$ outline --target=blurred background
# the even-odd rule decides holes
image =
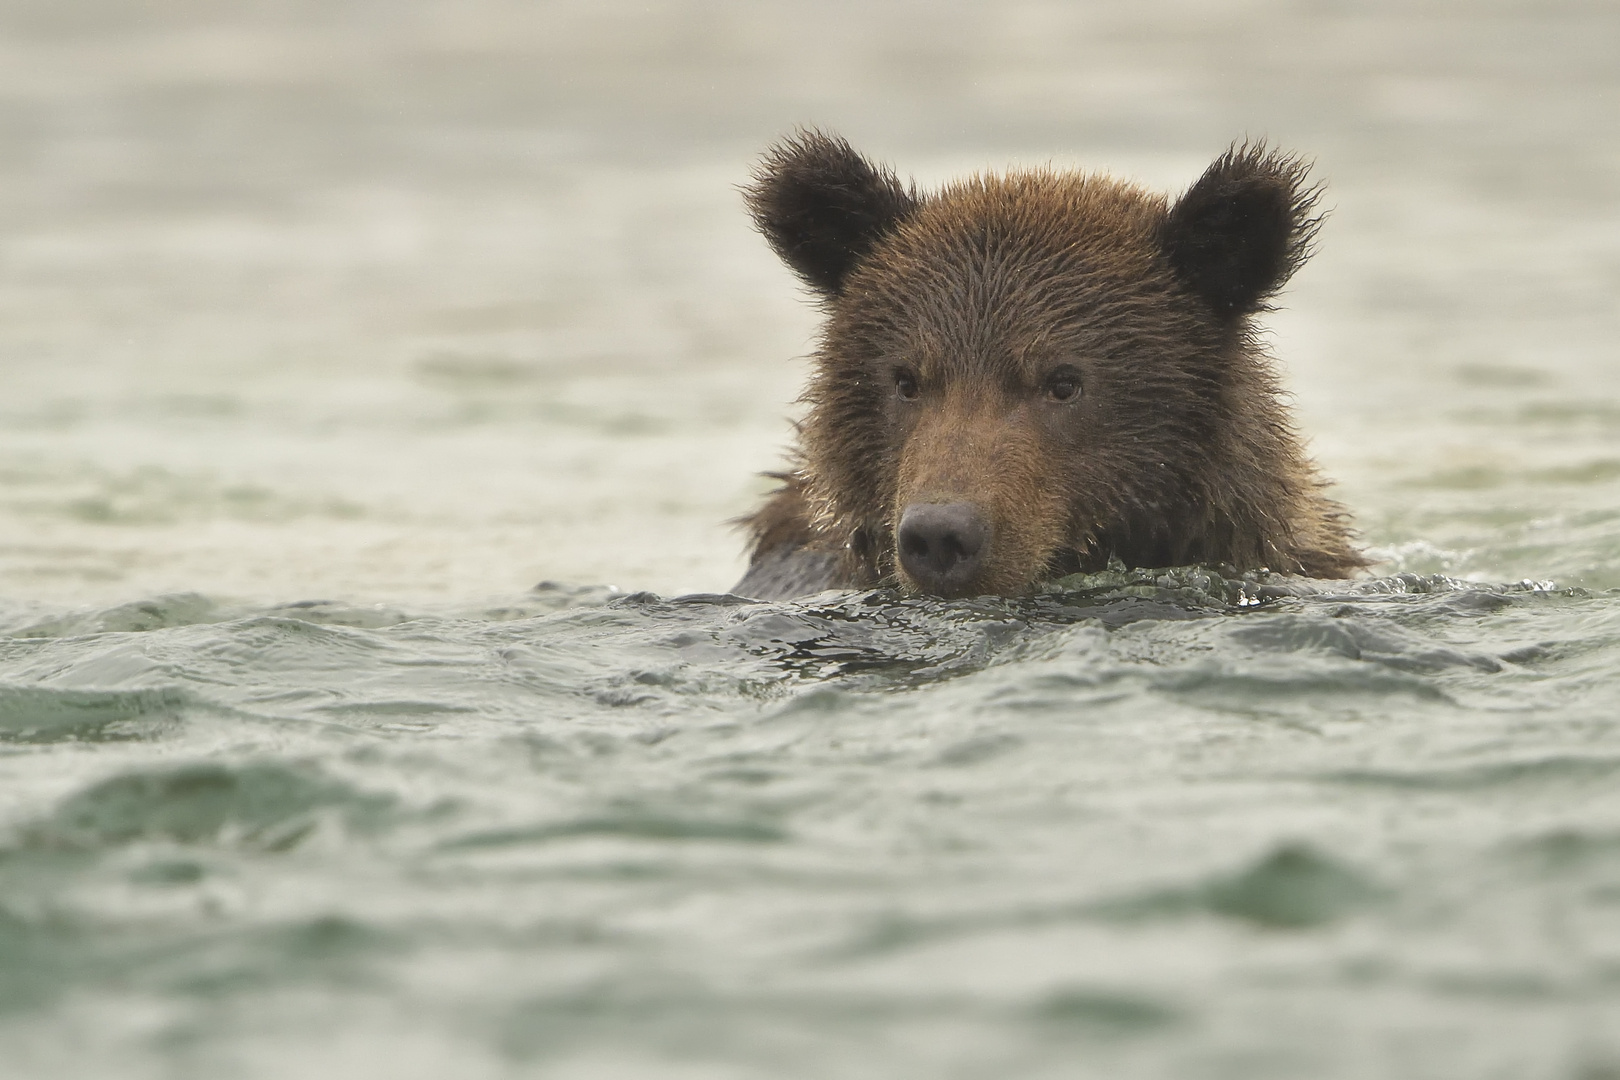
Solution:
[[[1333,211],[1320,248],[1269,322],[1304,429],[1386,568],[1620,586],[1620,62],[1620,11],[1610,2],[1170,0],[1117,4],[1017,0],[860,3],[366,0],[8,0],[0,9],[0,592],[11,598],[89,604],[183,589],[272,601],[316,596],[416,602],[511,593],[545,579],[669,592],[724,590],[742,570],[741,538],[725,522],[752,507],[787,444],[817,313],[751,230],[737,192],[762,148],[797,125],[825,126],[927,185],[970,170],[1045,163],[1105,170],[1178,191],[1233,139],[1255,135],[1315,157]]]

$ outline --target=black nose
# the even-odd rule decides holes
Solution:
[[[968,595],[979,574],[991,535],[990,526],[976,506],[970,503],[959,502],[947,504],[918,504],[907,507],[903,513],[897,535],[900,562],[904,570],[924,591],[944,596]]]

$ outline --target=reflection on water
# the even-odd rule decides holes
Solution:
[[[1620,1070],[1615,609],[1620,537],[1620,13],[1593,3],[898,3],[134,2],[10,0],[0,12],[0,889],[0,1056],[18,1076],[111,1076],[1608,1077]],[[768,606],[703,595],[737,580],[741,541],[724,523],[753,505],[783,450],[817,315],[748,226],[736,190],[761,148],[798,123],[825,124],[924,183],[1016,162],[1104,167],[1164,190],[1186,185],[1232,138],[1255,134],[1316,157],[1333,209],[1319,252],[1268,320],[1306,431],[1379,559],[1381,577],[1334,592],[1199,573],[1071,582],[1043,598],[942,604],[871,593]]]

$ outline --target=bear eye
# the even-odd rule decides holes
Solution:
[[[1072,367],[1065,366],[1057,369],[1049,376],[1046,383],[1045,392],[1053,401],[1068,402],[1077,398],[1081,391],[1080,373]]]
[[[900,368],[894,372],[896,392],[901,399],[909,401],[918,399],[920,391],[916,376],[908,369]]]

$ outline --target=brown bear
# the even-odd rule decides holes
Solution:
[[[805,402],[798,457],[782,488],[746,523],[753,539],[751,566],[733,592],[762,599],[882,585],[946,597],[1027,592],[1040,581],[1121,561],[1130,568],[1209,564],[1337,579],[1364,567],[1343,508],[1323,495],[1324,483],[1296,435],[1253,319],[1308,256],[1321,221],[1306,163],[1257,143],[1234,144],[1176,201],[1106,176],[1045,169],[976,176],[924,195],[831,134],[805,130],[770,149],[744,195],[755,222],[777,253],[817,294],[826,313]]]

